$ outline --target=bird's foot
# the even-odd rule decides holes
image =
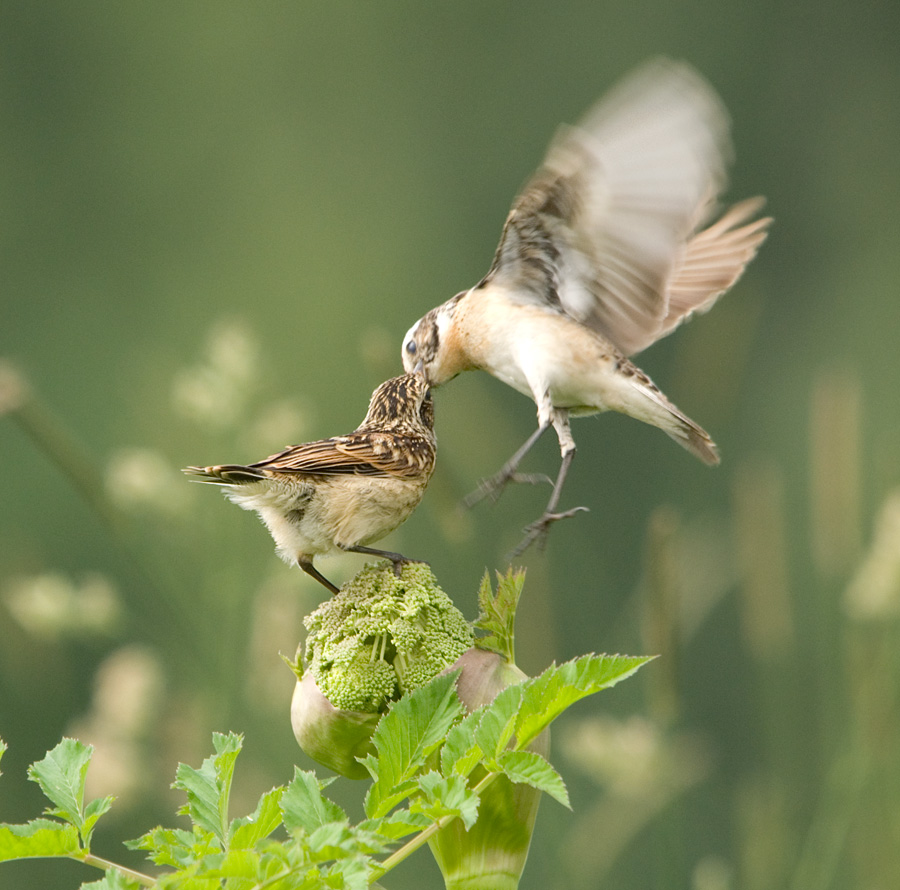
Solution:
[[[342,550],[378,557],[389,560],[392,564],[395,575],[399,578],[401,576],[403,566],[407,564],[420,564],[431,565],[423,560],[410,558],[396,552],[387,551],[355,544],[354,546],[342,546]]]
[[[553,485],[553,480],[544,474],[525,474],[517,472],[515,468],[507,465],[496,474],[480,481],[477,489],[463,499],[463,503],[466,508],[471,508],[482,500],[487,497],[494,503],[499,499],[509,482],[535,485],[545,483]]]
[[[404,566],[410,564],[416,564],[425,565],[430,567],[430,563],[426,561],[418,559],[408,558],[401,555],[397,554],[397,558],[390,557],[393,567],[394,574],[399,578],[402,576],[402,571]]]
[[[538,544],[539,549],[544,549],[550,528],[553,523],[572,517],[582,511],[587,512],[589,508],[583,506],[579,506],[563,512],[546,511],[539,519],[524,528],[525,536],[519,544],[510,553],[508,557],[510,561],[516,558],[534,543]]]

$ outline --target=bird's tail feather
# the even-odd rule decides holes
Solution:
[[[718,450],[708,433],[688,418],[679,414],[674,415],[676,423],[669,427],[661,427],[671,438],[706,464],[712,466],[717,465],[721,462]]]
[[[254,483],[266,478],[266,474],[258,469],[242,465],[216,465],[218,466],[197,467],[193,466],[184,468],[182,472],[196,481],[212,484],[238,485]]]
[[[641,409],[629,413],[661,429],[675,441],[706,464],[711,466],[721,463],[717,447],[707,432],[683,413],[673,404],[655,387],[638,384],[638,388],[645,398]]]

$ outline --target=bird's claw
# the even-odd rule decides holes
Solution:
[[[536,542],[541,550],[545,547],[547,538],[551,525],[558,521],[570,518],[582,511],[587,512],[590,508],[579,506],[563,512],[545,512],[539,519],[524,528],[525,536],[519,544],[510,553],[508,557],[510,561],[518,557],[529,547]]]
[[[396,577],[400,578],[402,576],[403,566],[410,564],[418,564],[425,565],[430,567],[430,563],[424,560],[403,557],[391,560],[393,565],[393,570]]]
[[[493,503],[499,499],[509,482],[535,485],[545,483],[552,485],[553,481],[550,477],[544,474],[527,474],[519,473],[512,469],[504,468],[496,474],[480,481],[478,488],[463,499],[463,503],[466,508],[471,508],[486,497],[490,498]]]

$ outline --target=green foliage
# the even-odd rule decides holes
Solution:
[[[24,858],[53,857],[77,857],[81,851],[77,828],[47,819],[36,819],[24,825],[0,825],[0,861]]]
[[[64,739],[40,761],[33,763],[29,770],[29,778],[38,783],[46,797],[56,806],[45,808],[45,815],[56,817],[52,819],[39,818],[23,825],[0,825],[0,861],[25,858],[64,857],[87,860],[92,832],[97,821],[112,805],[112,797],[95,799],[84,806],[84,783],[92,748],[72,739]]]
[[[216,755],[205,760],[199,770],[183,764],[179,765],[173,787],[186,792],[188,802],[179,812],[188,815],[195,824],[216,835],[220,843],[225,843],[229,833],[227,818],[228,803],[235,761],[241,747],[241,738],[235,734],[223,735],[215,732],[213,739]]]
[[[85,807],[83,802],[85,778],[93,749],[74,739],[64,739],[42,760],[33,764],[29,770],[29,778],[38,783],[44,794],[57,806],[45,809],[46,814],[63,819],[77,829],[84,847],[88,849],[93,828],[100,816],[109,810],[113,799],[108,797],[93,800]]]
[[[363,761],[373,780],[365,801],[366,814],[371,818],[383,817],[415,789],[415,775],[421,770],[429,756],[442,742],[456,717],[460,716],[462,709],[453,687],[455,676],[451,674],[438,677],[420,692],[402,698],[379,724],[372,738],[378,756],[370,755]]]
[[[505,575],[497,572],[497,592],[492,591],[489,572],[485,572],[478,593],[479,615],[474,624],[474,629],[485,632],[478,641],[479,647],[502,654],[510,663],[515,663],[514,638],[515,613],[525,580],[525,571],[520,569],[515,570],[510,567]]]
[[[103,879],[82,885],[83,890],[129,890],[144,885],[166,890],[252,890],[318,890],[325,887],[364,890],[453,821],[460,820],[467,830],[477,823],[481,793],[499,776],[532,786],[569,805],[563,779],[543,757],[523,748],[570,704],[633,673],[647,658],[587,656],[547,670],[539,677],[503,691],[490,704],[466,716],[455,692],[456,674],[445,674],[399,700],[381,720],[373,738],[376,753],[363,761],[373,780],[366,797],[367,820],[352,826],[345,812],[323,794],[325,784],[312,773],[297,769],[290,783],[263,793],[252,815],[231,819],[229,812],[230,791],[243,739],[237,734],[213,734],[214,753],[197,768],[179,764],[174,784],[188,799],[179,812],[190,819],[191,829],[156,827],[128,846],[145,851],[149,860],[166,870],[157,878],[93,857],[89,847],[92,830],[113,801],[104,797],[84,804],[84,784],[93,749],[67,738],[28,770],[53,805],[45,811],[47,816],[22,825],[0,825],[0,860],[42,857],[69,857],[105,870]]]

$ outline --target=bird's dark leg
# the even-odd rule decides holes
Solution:
[[[305,561],[298,558],[298,564],[301,569],[324,586],[333,594],[339,593],[339,589],[319,572],[313,565],[311,561]]]
[[[477,489],[464,498],[463,503],[469,509],[486,497],[490,497],[493,502],[498,499],[509,482],[516,482],[534,484],[545,481],[551,483],[550,478],[542,474],[521,474],[517,472],[518,465],[551,424],[547,421],[539,426],[535,431],[496,474],[480,482]]]
[[[392,561],[395,576],[400,577],[403,565],[411,563],[420,563],[428,565],[424,561],[420,560],[411,559],[398,553],[381,550],[360,545],[348,546],[339,546],[346,551],[381,557]]]
[[[555,522],[571,517],[579,512],[588,511],[588,507],[580,506],[560,513],[556,510],[564,482],[575,453],[574,449],[564,455],[551,497],[543,514],[539,519],[525,528],[525,537],[509,555],[509,559],[514,559],[530,546],[537,541],[542,549],[545,545],[550,526]]]
[[[536,541],[542,549],[545,544],[550,527],[554,522],[574,516],[577,512],[588,511],[587,507],[580,506],[560,513],[557,508],[563,486],[570,466],[574,458],[576,447],[569,428],[568,413],[560,409],[553,409],[552,422],[560,441],[562,456],[561,466],[545,511],[539,519],[525,528],[525,537],[510,554],[510,559],[517,557]]]

